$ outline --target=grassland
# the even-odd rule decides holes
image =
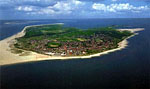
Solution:
[[[46,25],[30,27],[26,28],[24,37],[16,38],[17,42],[14,45],[16,48],[21,49],[32,51],[39,53],[45,54],[49,52],[50,52],[54,53],[58,55],[65,54],[63,55],[68,56],[87,55],[97,53],[112,49],[116,48],[118,47],[118,43],[130,36],[134,34],[128,31],[119,31],[112,27],[97,28],[81,29],[70,27],[64,27],[63,25],[57,24],[55,25]]]

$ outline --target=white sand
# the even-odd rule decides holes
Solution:
[[[134,33],[135,32],[144,30],[144,28],[135,28],[133,29],[119,29],[117,30],[124,31],[130,31]]]
[[[110,53],[110,52],[114,52],[115,51],[120,50],[126,47],[128,43],[127,40],[128,39],[131,37],[133,36],[131,36],[119,43],[117,44],[119,45],[118,48],[114,49],[99,53],[87,56],[78,56],[66,57],[56,56],[58,57],[43,55],[44,54],[40,54],[33,52],[29,51],[25,51],[25,52],[29,52],[31,54],[24,56],[19,56],[19,54],[15,54],[10,51],[11,48],[8,46],[11,44],[16,40],[13,39],[24,36],[25,32],[24,34],[24,30],[28,27],[29,27],[31,26],[26,26],[21,32],[17,34],[5,39],[1,41],[0,42],[0,65],[4,65],[13,64],[27,62],[36,61],[47,60],[62,59],[62,60],[67,59],[71,59],[86,58],[90,58],[94,57],[99,56]],[[144,30],[143,28],[137,28],[135,29],[118,29],[121,30],[127,30],[133,32]],[[41,26],[39,25],[33,25],[36,26]]]

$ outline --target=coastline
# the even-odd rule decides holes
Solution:
[[[84,56],[74,56],[68,57],[56,56],[58,57],[54,56],[50,56],[42,54],[41,54],[34,52],[30,51],[26,51],[24,52],[29,52],[29,55],[20,56],[19,54],[15,54],[11,52],[10,44],[12,44],[15,40],[15,38],[21,37],[25,35],[25,29],[29,27],[38,26],[43,26],[41,25],[32,25],[30,26],[25,26],[23,30],[20,32],[12,36],[0,41],[0,47],[1,51],[0,58],[0,65],[7,65],[20,63],[29,62],[37,61],[48,60],[53,60],[60,59],[58,60],[74,59],[79,59],[90,58],[99,56],[110,53],[110,52],[114,52],[115,51],[124,49],[127,45],[128,47],[128,43],[127,39],[128,39],[134,36],[134,35],[131,36],[118,43],[118,48],[113,49],[109,50],[103,52],[90,55]],[[133,29],[117,29],[121,31],[126,30],[130,31],[134,33],[138,31],[141,31],[145,29],[142,28],[137,28]],[[43,24],[46,25],[51,25],[49,24]],[[60,24],[64,24],[62,23],[57,23]],[[138,33],[134,34],[137,35],[137,34]]]

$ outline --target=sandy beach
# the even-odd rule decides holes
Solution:
[[[28,53],[28,55],[22,55],[16,54],[11,52],[11,48],[10,46],[14,41],[15,43],[15,38],[16,38],[24,36],[25,32],[24,32],[27,27],[31,27],[30,26],[26,26],[22,31],[12,36],[0,41],[0,65],[6,65],[19,63],[30,62],[36,61],[49,60],[53,60],[58,59],[62,60],[69,59],[76,59],[80,58],[82,59],[86,58],[90,58],[103,55],[112,52],[123,49],[124,48],[128,45],[128,43],[127,39],[128,39],[134,36],[134,35],[131,36],[122,41],[123,42],[118,43],[119,47],[118,45],[118,48],[109,50],[107,51],[95,54],[86,56],[78,56],[66,57],[56,56],[58,57],[54,56],[49,56],[41,54],[36,53],[31,51],[25,51],[25,50],[23,51]],[[117,29],[121,31],[126,30],[136,33],[137,31],[141,31],[145,29],[142,28],[136,28],[132,29]],[[39,25],[31,25],[34,26],[41,26]],[[60,24],[62,24],[61,22]]]

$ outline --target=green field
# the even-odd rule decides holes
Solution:
[[[127,37],[134,34],[128,31],[119,31],[112,27],[95,28],[83,29],[85,30],[81,29],[72,27],[64,27],[64,26],[60,24],[57,24],[53,25],[49,25],[35,26],[26,28],[25,32],[26,32],[24,36],[19,38],[17,38],[17,42],[14,46],[17,48],[21,48],[22,49],[35,51],[41,53],[42,50],[42,53],[44,48],[45,50],[49,48],[49,50],[51,49],[56,51],[60,50],[60,47],[62,47],[65,45],[69,44],[69,48],[71,44],[72,47],[77,47],[79,46],[78,44],[83,47],[90,47],[93,45],[89,46],[90,44],[91,43],[92,45],[92,42],[97,43],[96,45],[97,47],[97,44],[101,44],[104,49],[100,50],[101,51],[104,51],[112,48],[117,47],[117,43],[121,41]],[[87,51],[89,54],[99,52],[99,51],[99,50],[92,49],[92,50],[87,49]],[[110,44],[109,43],[113,44],[109,47],[109,45],[106,49],[105,46],[106,44]],[[77,45],[76,45],[72,42],[76,42]],[[87,45],[88,43],[89,45]],[[57,48],[59,49],[56,49]]]

